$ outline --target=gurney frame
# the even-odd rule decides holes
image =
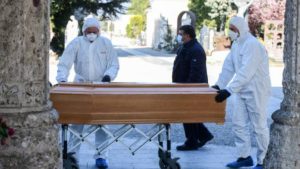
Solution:
[[[152,143],[158,147],[158,151],[159,163],[160,169],[180,169],[180,164],[177,162],[180,158],[172,158],[171,153],[171,136],[170,124],[157,124],[153,125],[150,129],[145,132],[141,130],[134,124],[126,124],[122,126],[114,132],[110,131],[107,127],[103,125],[99,125],[85,134],[79,133],[71,129],[68,124],[63,124],[62,127],[63,152],[64,168],[67,169],[73,169],[78,168],[77,164],[77,160],[72,156],[75,153],[68,153],[69,151],[71,152],[78,146],[83,143],[87,143],[97,151],[99,156],[100,155],[115,143],[119,143],[126,147],[130,151],[132,155],[135,155],[137,151],[141,149],[146,143]],[[97,146],[90,142],[87,138],[91,135],[97,132],[99,130],[103,130],[111,138],[98,146]],[[121,139],[134,130],[142,136],[134,142],[128,146],[128,145],[121,140]],[[81,141],[69,149],[68,144],[68,132],[73,134],[75,136]],[[166,138],[166,142],[164,145],[164,135]],[[157,138],[158,142],[155,141]],[[135,144],[137,146],[135,149]]]
[[[63,83],[51,89],[50,96],[54,107],[59,113],[59,121],[62,125],[63,153],[64,163],[65,169],[76,169],[76,159],[72,158],[72,153],[68,153],[68,139],[67,135],[68,130],[83,142],[87,142],[91,146],[100,154],[115,142],[118,142],[126,146],[133,155],[148,142],[151,142],[158,146],[159,163],[160,169],[180,169],[178,158],[171,158],[170,123],[191,123],[208,122],[223,123],[225,115],[225,102],[217,104],[213,101],[216,94],[216,90],[208,87],[208,84],[173,84],[175,83],[166,84],[119,83],[99,84],[85,84]],[[97,147],[85,138],[100,129],[103,130],[110,136],[111,140]],[[82,133],[76,133],[69,128],[69,124],[78,124],[99,125],[96,129],[91,131],[88,135],[82,135]],[[128,146],[122,142],[122,138],[131,130],[137,131],[145,140],[139,140],[134,144]],[[135,124],[155,124],[157,130],[153,133],[143,132],[137,128]],[[123,126],[117,132],[112,132],[103,125],[107,124],[122,124]],[[163,133],[166,138],[166,144],[163,144]],[[71,152],[75,147],[70,147]],[[154,142],[157,137],[158,143]],[[138,145],[136,149],[132,147]]]

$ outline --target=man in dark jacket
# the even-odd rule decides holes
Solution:
[[[177,39],[180,43],[184,43],[178,48],[177,55],[174,62],[173,70],[172,81],[176,83],[208,83],[208,80],[206,66],[206,56],[204,51],[200,44],[197,42],[195,32],[193,27],[189,25],[185,25],[180,27]],[[209,131],[202,123],[196,123],[192,124],[183,124],[185,132],[186,137],[186,141],[183,145],[177,146],[177,150],[183,151],[192,150],[196,150],[201,147],[205,145],[205,143],[213,139],[213,135]]]

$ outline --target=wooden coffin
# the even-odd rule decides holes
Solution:
[[[119,124],[142,123],[182,123],[207,122],[224,123],[225,103],[217,103],[213,100],[216,94],[216,90],[208,87],[207,84],[152,84],[130,83],[89,84],[77,84],[65,83],[52,88],[50,95],[50,99],[52,100],[54,107],[59,112],[59,122],[63,124]]]

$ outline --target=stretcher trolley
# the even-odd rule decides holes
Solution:
[[[87,143],[94,148],[100,154],[115,142],[119,142],[128,148],[129,151],[133,154],[147,143],[150,142],[158,146],[159,166],[162,169],[180,169],[180,165],[177,158],[172,158],[171,153],[170,123],[190,123],[205,122],[224,123],[225,111],[225,103],[215,103],[214,98],[216,94],[216,90],[208,87],[208,84],[174,84],[176,83],[164,84],[130,83],[85,84],[63,83],[52,88],[50,94],[50,98],[59,115],[59,122],[62,126],[63,155],[64,165],[64,169],[77,168],[75,160],[69,152],[67,148],[72,149],[75,147],[68,147],[67,133],[70,132],[83,142]],[[97,146],[87,140],[88,136],[96,132],[98,130],[102,130],[107,133],[110,137],[105,144]],[[96,125],[99,126],[86,134],[78,133],[68,128],[70,124],[81,124]],[[133,130],[141,136],[133,143],[129,145],[123,142],[121,139]],[[137,124],[153,124],[153,127],[145,132],[136,127]],[[106,124],[117,124],[123,126],[114,131],[110,131],[110,128],[105,127]]]

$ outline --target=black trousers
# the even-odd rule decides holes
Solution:
[[[185,123],[183,124],[186,137],[186,141],[185,144],[190,146],[194,146],[198,143],[204,140],[206,140],[212,137],[212,135],[208,129],[207,129],[203,123],[195,123],[187,124],[189,123]]]

